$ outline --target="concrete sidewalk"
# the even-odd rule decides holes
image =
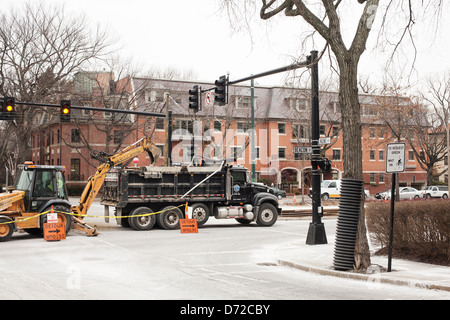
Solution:
[[[392,259],[392,272],[387,272],[388,257],[371,255],[371,260],[372,266],[368,269],[367,273],[360,273],[352,270],[346,271],[334,270],[335,232],[335,228],[327,227],[327,244],[315,245],[307,245],[306,241],[298,242],[293,246],[283,249],[279,252],[278,261],[279,264],[318,274],[361,280],[375,283],[387,283],[412,287],[424,288],[442,290],[450,292],[450,267],[436,265],[410,261],[399,259]],[[308,205],[302,206],[286,206],[286,209],[293,210],[307,210]],[[329,226],[329,222],[324,219],[325,223]]]

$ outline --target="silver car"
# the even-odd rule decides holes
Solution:
[[[400,200],[408,199],[415,200],[420,198],[421,196],[421,192],[416,189],[412,187],[399,187]],[[390,189],[380,194],[383,200],[384,199],[390,199],[391,197],[391,191]]]

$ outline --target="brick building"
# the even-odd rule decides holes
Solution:
[[[165,113],[164,93],[169,92],[169,108],[173,113],[172,152],[172,162],[176,164],[191,163],[193,151],[197,164],[225,159],[230,163],[237,163],[251,169],[251,91],[249,86],[235,85],[229,87],[229,102],[226,106],[208,105],[205,93],[202,97],[202,110],[196,114],[188,108],[188,92],[195,84],[205,89],[213,88],[214,84],[186,81],[164,80],[145,78],[125,78],[114,84],[109,96],[119,95],[126,98],[127,103],[122,103],[122,108],[150,112]],[[286,87],[259,87],[254,88],[255,130],[255,167],[258,180],[283,186],[293,193],[304,181],[309,187],[311,168],[309,155],[293,154],[293,146],[310,146],[310,90]],[[89,158],[89,149],[95,149],[112,153],[137,140],[144,135],[149,136],[164,151],[166,135],[163,117],[128,116],[120,123],[110,124],[109,136],[102,129],[108,122],[110,115],[81,113],[74,115],[75,120],[67,124],[61,124],[57,121],[47,122],[33,136],[33,159],[36,163],[61,164],[69,168],[68,183],[84,183],[100,162]],[[365,186],[372,194],[390,187],[391,175],[385,173],[386,144],[394,141],[389,131],[380,121],[376,121],[374,108],[376,97],[368,95],[361,95],[363,171]],[[336,92],[320,92],[320,137],[330,137],[330,143],[323,146],[324,155],[332,161],[332,172],[322,178],[327,179],[340,179],[343,174],[343,147],[338,96]],[[405,172],[398,175],[400,184],[420,188],[426,184],[426,174],[409,150],[408,142],[404,141],[407,145],[407,162]],[[139,158],[139,165],[148,165],[148,159],[143,153]],[[84,147],[83,141],[89,141],[89,148]],[[164,164],[164,154],[159,164]]]

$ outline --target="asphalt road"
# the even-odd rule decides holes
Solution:
[[[266,228],[254,224],[243,226],[233,220],[217,220],[212,218],[195,234],[181,234],[179,230],[170,231],[158,229],[140,232],[117,226],[115,220],[108,225],[99,218],[85,218],[88,223],[97,225],[100,233],[97,237],[87,237],[79,231],[73,229],[64,241],[48,241],[25,234],[16,233],[9,242],[0,243],[0,299],[108,299],[217,300],[237,300],[358,299],[442,299],[441,292],[424,289],[415,289],[385,284],[380,284],[376,289],[362,281],[324,276],[277,265],[277,258],[280,250],[286,250],[305,240],[310,219],[280,220],[273,226]],[[324,220],[330,239],[334,233],[336,218],[331,217]],[[103,215],[103,207],[95,202],[89,213],[95,215]]]

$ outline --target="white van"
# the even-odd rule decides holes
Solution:
[[[321,198],[322,200],[335,199],[340,199],[341,180],[323,180],[321,183]],[[364,189],[365,197],[366,198],[370,197],[370,194],[368,190]],[[310,191],[309,196],[312,197],[312,188],[310,188]]]

